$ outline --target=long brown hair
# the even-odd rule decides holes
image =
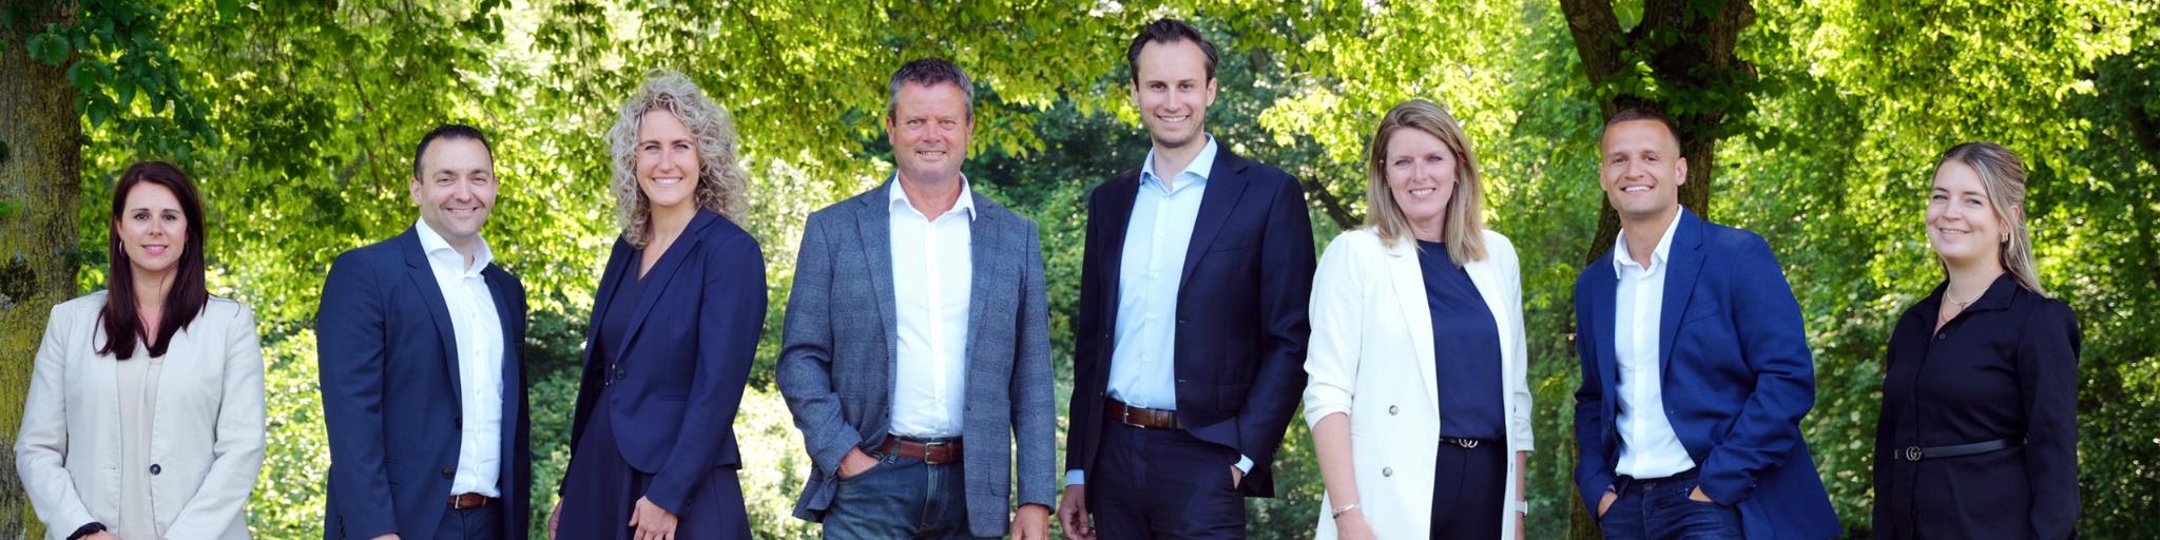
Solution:
[[[205,236],[203,211],[199,195],[189,178],[171,163],[157,161],[135,163],[123,173],[114,191],[109,228],[107,298],[100,316],[107,341],[95,351],[99,354],[111,354],[120,361],[134,357],[138,338],[148,343],[148,357],[163,357],[174,333],[191,323],[207,304],[209,296],[206,286],[204,248]],[[159,185],[170,190],[180,204],[187,226],[183,251],[174,270],[172,288],[167,294],[157,335],[150,337],[140,323],[132,266],[117,226],[123,217],[127,197],[134,188],[145,184]]]

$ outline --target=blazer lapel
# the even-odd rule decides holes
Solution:
[[[631,319],[622,339],[611,347],[616,352],[612,357],[618,363],[627,360],[626,354],[629,343],[635,340],[639,330],[660,298],[667,294],[667,285],[675,272],[680,268],[689,253],[694,252],[698,247],[702,229],[711,224],[717,215],[704,211],[699,211],[673,244],[669,246],[643,279],[644,283]]]
[[[408,266],[408,276],[421,294],[435,323],[443,349],[442,357],[452,389],[453,399],[461,401],[462,385],[458,360],[458,347],[455,337],[453,320],[448,312],[446,300],[435,277],[427,255],[421,245],[416,229],[409,229],[400,239]]]
[[[1003,287],[1018,288],[1010,278],[1018,276],[1018,272],[1007,271],[1008,259],[999,255],[1009,252],[1005,224],[985,198],[975,196],[976,216],[970,224],[971,284],[969,315],[969,331],[964,354],[967,363],[966,370],[970,375],[968,380],[984,380],[973,376],[976,372],[992,373],[998,366],[988,365],[993,360],[977,355],[976,345],[981,336],[988,335],[987,325],[993,318],[986,314],[993,291]]]
[[[1438,412],[1435,338],[1423,278],[1422,267],[1418,258],[1414,241],[1404,240],[1391,247],[1385,247],[1383,262],[1400,318],[1408,326],[1413,348],[1412,364],[1417,366],[1428,402],[1434,411]]]
[[[1104,213],[1101,217],[1107,225],[1100,230],[1106,235],[1102,241],[1100,265],[1095,274],[1103,276],[1102,319],[1099,323],[1104,329],[1114,329],[1116,325],[1121,269],[1126,234],[1129,227],[1133,207],[1137,197],[1139,169],[1135,169],[1098,188],[1105,191],[1105,207],[1095,209]],[[1104,348],[1106,356],[1113,345],[1105,342]],[[1089,215],[1090,222],[1098,218]]]
[[[1595,260],[1590,264],[1586,291],[1587,311],[1581,319],[1589,322],[1587,326],[1576,331],[1589,335],[1594,341],[1593,357],[1585,360],[1596,362],[1602,383],[1601,387],[1610,392],[1617,388],[1616,310],[1617,275],[1613,268],[1615,252],[1609,250],[1606,255]],[[1607,399],[1607,404],[1616,404],[1618,399]],[[1609,410],[1618,405],[1608,405]]]
[[[602,326],[601,322],[612,303],[616,300],[614,292],[620,280],[630,276],[627,272],[635,272],[631,265],[634,251],[627,242],[618,236],[611,249],[611,253],[595,296],[595,304],[592,309],[586,339],[587,344],[584,356],[584,367],[590,368],[593,354],[592,344],[599,344],[599,334]]]
[[[1666,369],[1676,347],[1677,333],[1701,271],[1703,256],[1701,249],[1703,223],[1683,208],[1676,218],[1680,221],[1665,263],[1668,265],[1661,308],[1659,334],[1659,374],[1668,373]]]
[[[1180,291],[1191,277],[1196,267],[1217,234],[1233,212],[1246,184],[1242,176],[1246,163],[1224,147],[1218,147],[1218,151],[1194,225],[1180,279]]]
[[[888,374],[897,368],[897,320],[892,268],[891,226],[888,190],[893,188],[896,177],[868,194],[856,199],[860,204],[853,213],[860,238],[855,244],[862,248],[869,278],[876,296],[888,358]]]

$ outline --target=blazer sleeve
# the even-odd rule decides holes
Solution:
[[[1357,240],[1350,236],[1356,232],[1339,236],[1329,244],[1320,261],[1313,281],[1310,302],[1310,343],[1304,365],[1308,380],[1303,393],[1304,419],[1309,425],[1315,425],[1331,414],[1350,414],[1353,403],[1361,355],[1363,323],[1359,314],[1365,302],[1363,293],[1366,269],[1360,268],[1360,254],[1355,254]]]
[[[1534,450],[1534,431],[1532,423],[1533,399],[1527,382],[1528,370],[1527,333],[1523,314],[1522,289],[1518,256],[1508,239],[1495,233],[1488,233],[1487,251],[1507,278],[1506,283],[1504,308],[1507,313],[1494,315],[1507,317],[1511,322],[1512,335],[1503,336],[1502,343],[1510,349],[1504,357],[1509,359],[1514,376],[1504,382],[1506,391],[1512,394],[1514,406],[1507,408],[1506,428],[1510,444],[1518,453]]]
[[[1101,266],[1108,255],[1106,220],[1098,212],[1110,183],[1095,188],[1088,199],[1077,316],[1073,320],[1073,387],[1068,403],[1068,421],[1066,435],[1066,469],[1069,484],[1084,484],[1084,467],[1092,461],[1089,428],[1098,425],[1098,409],[1102,402],[1094,396],[1106,389],[1096,386],[1107,379],[1102,373],[1108,358],[1106,335],[1109,329],[1103,327],[1104,311],[1113,300],[1105,297],[1109,270]]]
[[[64,304],[53,309],[37,355],[15,448],[18,474],[40,520],[50,528],[70,530],[97,520],[82,501],[67,467],[68,441],[66,398],[72,389],[67,378],[67,358],[72,354],[95,346],[90,343],[69,339],[79,336],[96,336],[97,332],[77,332],[77,324],[96,324],[95,320],[80,320],[63,310]]]
[[[259,474],[264,457],[264,366],[254,314],[249,308],[235,304],[237,313],[229,320],[216,322],[224,329],[225,349],[223,387],[215,428],[216,436],[211,450],[213,459],[202,484],[181,509],[165,535],[171,538],[212,538],[221,535],[234,523],[242,521],[250,492]]]
[[[1807,344],[1800,307],[1772,251],[1762,238],[1750,233],[1733,254],[1732,279],[1728,290],[1715,292],[1731,299],[1732,318],[1740,346],[1740,358],[1754,375],[1754,389],[1721,442],[1712,448],[1701,464],[1701,490],[1714,501],[1732,505],[1752,495],[1759,477],[1772,468],[1784,465],[1803,440],[1799,422],[1812,407],[1814,396],[1812,354]]]
[[[1008,392],[1013,398],[1011,415],[1015,420],[1014,433],[1018,446],[1018,504],[1036,504],[1055,509],[1057,496],[1055,380],[1052,368],[1045,272],[1038,231],[1031,221],[1024,228],[1025,247],[1022,254],[1026,261],[1020,297],[1020,316],[1016,333],[1018,352]]]
[[[383,300],[388,293],[363,251],[348,251],[334,262],[324,284],[317,320],[317,337],[320,385],[332,462],[330,469],[331,500],[337,501],[336,513],[344,518],[347,536],[360,538],[398,533],[385,464],[386,453],[382,407],[385,370],[384,343],[386,316]]]
[[[722,445],[741,403],[767,307],[764,264],[761,252],[753,238],[744,232],[716,240],[720,243],[705,251],[695,319],[698,323],[694,378],[682,425],[675,430],[678,437],[665,463],[657,473],[645,496],[654,504],[672,513],[680,513],[690,494],[704,482],[721,457]]]
[[[831,320],[835,246],[829,236],[829,216],[814,213],[805,225],[784,319],[782,352],[776,363],[776,382],[791,412],[814,467],[828,477],[837,477],[838,468],[848,451],[863,442],[860,435],[845,421],[839,396],[833,386],[832,359],[835,341]]]
[[[1880,397],[1878,404],[1878,419],[1874,437],[1873,454],[1871,469],[1871,527],[1877,531],[1887,531],[1892,525],[1886,503],[1892,490],[1890,470],[1892,456],[1895,452],[1893,436],[1898,432],[1897,415],[1890,410],[1889,400],[1885,397]],[[1885,375],[1881,384],[1887,385],[1893,362],[1898,356],[1900,337],[1907,334],[1910,316],[1901,316],[1895,326],[1884,352],[1880,371]],[[1878,396],[1887,396],[1887,392],[1881,392]]]
[[[1302,188],[1296,179],[1284,174],[1271,201],[1259,245],[1259,298],[1262,347],[1252,385],[1238,416],[1240,452],[1253,461],[1255,474],[1267,472],[1280,445],[1306,382],[1303,368],[1309,334],[1308,308],[1315,269],[1314,238]],[[1242,491],[1255,495],[1272,495],[1258,491],[1268,482],[1255,482],[1242,485]]]
[[[1576,349],[1581,371],[1575,398],[1574,433],[1579,449],[1574,478],[1582,501],[1593,518],[1597,517],[1598,506],[1603,494],[1613,483],[1613,465],[1609,460],[1604,430],[1612,420],[1606,416],[1607,406],[1597,353],[1599,346],[1598,323],[1589,312],[1586,294],[1595,294],[1588,285],[1590,272],[1605,272],[1606,259],[1600,258],[1593,261],[1574,289],[1576,320]]]
[[[2068,538],[2073,536],[2080,505],[2077,477],[2078,468],[2076,450],[2078,435],[2076,418],[2078,374],[2082,337],[2076,316],[2067,304],[2045,299],[2029,316],[2024,334],[2015,354],[2027,424],[2025,461],[2028,484],[2032,490],[2031,538]]]

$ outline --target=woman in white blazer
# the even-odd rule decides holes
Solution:
[[[1472,153],[1457,122],[1431,101],[1411,100],[1395,107],[1382,119],[1369,152],[1368,226],[1342,234],[1330,243],[1318,267],[1310,307],[1311,334],[1304,401],[1327,489],[1316,535],[1321,539],[1522,538],[1524,469],[1532,441],[1518,262],[1508,239],[1482,227],[1482,190]]]
[[[108,288],[53,307],[35,365],[15,450],[18,472],[50,539],[248,539],[245,505],[263,460],[264,430],[263,363],[252,310],[230,300],[210,297],[205,286],[203,211],[192,182],[170,163],[148,162],[130,166],[118,182],[110,226]]]

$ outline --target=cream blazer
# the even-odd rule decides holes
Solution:
[[[173,336],[160,374],[149,458],[159,469],[148,478],[155,523],[168,539],[248,539],[245,505],[264,458],[264,369],[253,311],[232,300],[212,298],[193,322]],[[53,307],[38,354],[16,445],[17,470],[50,540],[62,540],[82,525],[94,521],[112,525],[118,523],[122,460],[115,359],[93,352],[104,339],[99,313],[108,294],[102,290]],[[139,347],[134,361],[141,361],[147,348]]]
[[[1359,490],[1358,507],[1379,539],[1428,539],[1440,426],[1433,331],[1415,242],[1405,240],[1387,248],[1370,227],[1344,233],[1329,244],[1319,264],[1310,303],[1311,334],[1305,367],[1310,379],[1304,394],[1304,418],[1312,424],[1334,413],[1349,414],[1353,465]],[[1501,354],[1508,469],[1502,519],[1502,540],[1515,539],[1514,501],[1523,500],[1515,483],[1514,454],[1532,450],[1531,397],[1526,380],[1526,350],[1517,255],[1506,238],[1490,230],[1482,232],[1488,257],[1464,267],[1496,320]],[[1332,500],[1323,498],[1316,537],[1326,539],[1336,538]]]

